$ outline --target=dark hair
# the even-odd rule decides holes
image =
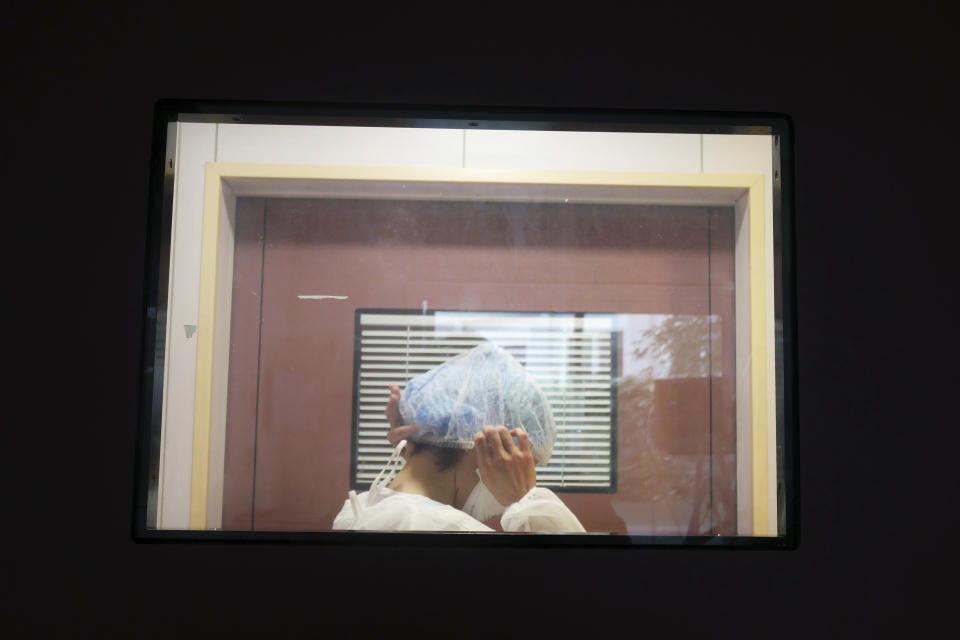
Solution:
[[[467,450],[453,447],[442,447],[430,444],[416,443],[412,443],[414,446],[411,455],[416,455],[422,452],[430,452],[438,471],[445,471],[450,469],[457,465],[466,453]]]

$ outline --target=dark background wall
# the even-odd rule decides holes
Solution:
[[[406,626],[450,636],[549,631],[717,636],[729,631],[784,637],[868,635],[898,631],[921,636],[946,617],[957,556],[948,533],[956,529],[955,418],[947,405],[954,357],[952,217],[956,151],[955,10],[947,3],[914,2],[895,11],[877,3],[861,7],[840,3],[707,3],[605,8],[594,3],[521,14],[487,6],[432,12],[400,2],[381,9],[353,4],[350,15],[325,3],[301,7],[173,2],[76,4],[6,4],[0,23],[5,245],[6,382],[3,443],[6,621],[17,636],[86,635],[178,636],[280,633],[353,635]],[[784,111],[796,123],[802,474],[802,543],[792,552],[609,550],[477,550],[134,544],[130,532],[151,108],[160,97]]]

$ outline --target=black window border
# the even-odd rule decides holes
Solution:
[[[771,549],[796,549],[800,542],[800,515],[797,310],[796,305],[796,241],[794,129],[792,118],[785,113],[674,110],[337,103],[184,99],[163,99],[154,103],[141,333],[140,387],[130,534],[137,542],[272,543],[384,546],[475,547],[492,546]],[[778,454],[778,536],[650,536],[611,534],[474,534],[375,532],[288,532],[201,530],[157,530],[150,525],[155,516],[148,507],[152,482],[156,487],[164,363],[155,351],[164,337],[156,333],[167,317],[167,296],[173,199],[175,134],[169,125],[178,122],[189,122],[430,128],[764,135],[773,135],[773,203],[775,362],[782,402],[777,404],[777,434],[783,448]]]

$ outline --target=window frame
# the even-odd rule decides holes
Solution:
[[[177,142],[177,122],[306,124],[537,130],[659,132],[714,134],[758,134],[774,136],[772,234],[774,261],[775,371],[763,371],[763,378],[780,377],[784,402],[765,408],[776,424],[776,436],[785,450],[782,477],[766,478],[768,484],[783,480],[782,528],[771,535],[709,537],[590,534],[583,536],[550,536],[521,542],[479,535],[467,544],[548,544],[644,546],[795,548],[799,541],[798,426],[796,407],[796,335],[793,188],[793,126],[789,117],[782,114],[550,109],[494,109],[459,107],[346,105],[209,101],[159,101],[155,110],[151,177],[140,413],[137,449],[137,471],[133,515],[133,538],[140,541],[181,540],[269,540],[355,543],[398,542],[392,534],[340,534],[333,532],[223,532],[197,529],[207,522],[205,510],[210,480],[202,459],[209,456],[211,378],[214,344],[202,327],[213,328],[215,297],[218,264],[206,253],[201,281],[200,338],[206,341],[197,360],[197,401],[194,441],[190,529],[165,530],[148,527],[148,493],[155,461],[155,437],[162,410],[163,362],[152,356],[163,338],[156,333],[165,312],[170,263],[171,213],[176,172],[172,159]],[[236,195],[230,186],[248,181],[304,178],[300,167],[266,166],[254,168],[211,162],[205,167],[205,211],[220,211]],[[756,176],[712,175],[721,188],[738,184],[751,192],[751,202],[761,187]],[[710,178],[702,174],[656,180],[661,187],[676,188],[693,177],[700,187],[709,186]],[[217,240],[219,215],[205,215],[203,244]],[[411,534],[403,544],[465,544],[436,540],[438,534]]]

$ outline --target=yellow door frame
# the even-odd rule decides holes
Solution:
[[[742,191],[747,198],[749,231],[749,284],[752,486],[753,536],[777,535],[769,530],[769,485],[768,450],[775,413],[767,406],[768,390],[773,381],[767,366],[768,353],[772,353],[773,345],[768,344],[767,325],[769,298],[764,270],[772,231],[771,212],[764,212],[763,176],[759,174],[720,174],[499,170],[288,165],[213,162],[206,164],[201,252],[196,382],[190,512],[190,529],[207,529],[214,377],[214,354],[221,225],[226,214],[223,206],[225,185],[231,180],[330,180],[447,183],[486,183],[632,187],[665,187],[681,189],[717,189]]]

